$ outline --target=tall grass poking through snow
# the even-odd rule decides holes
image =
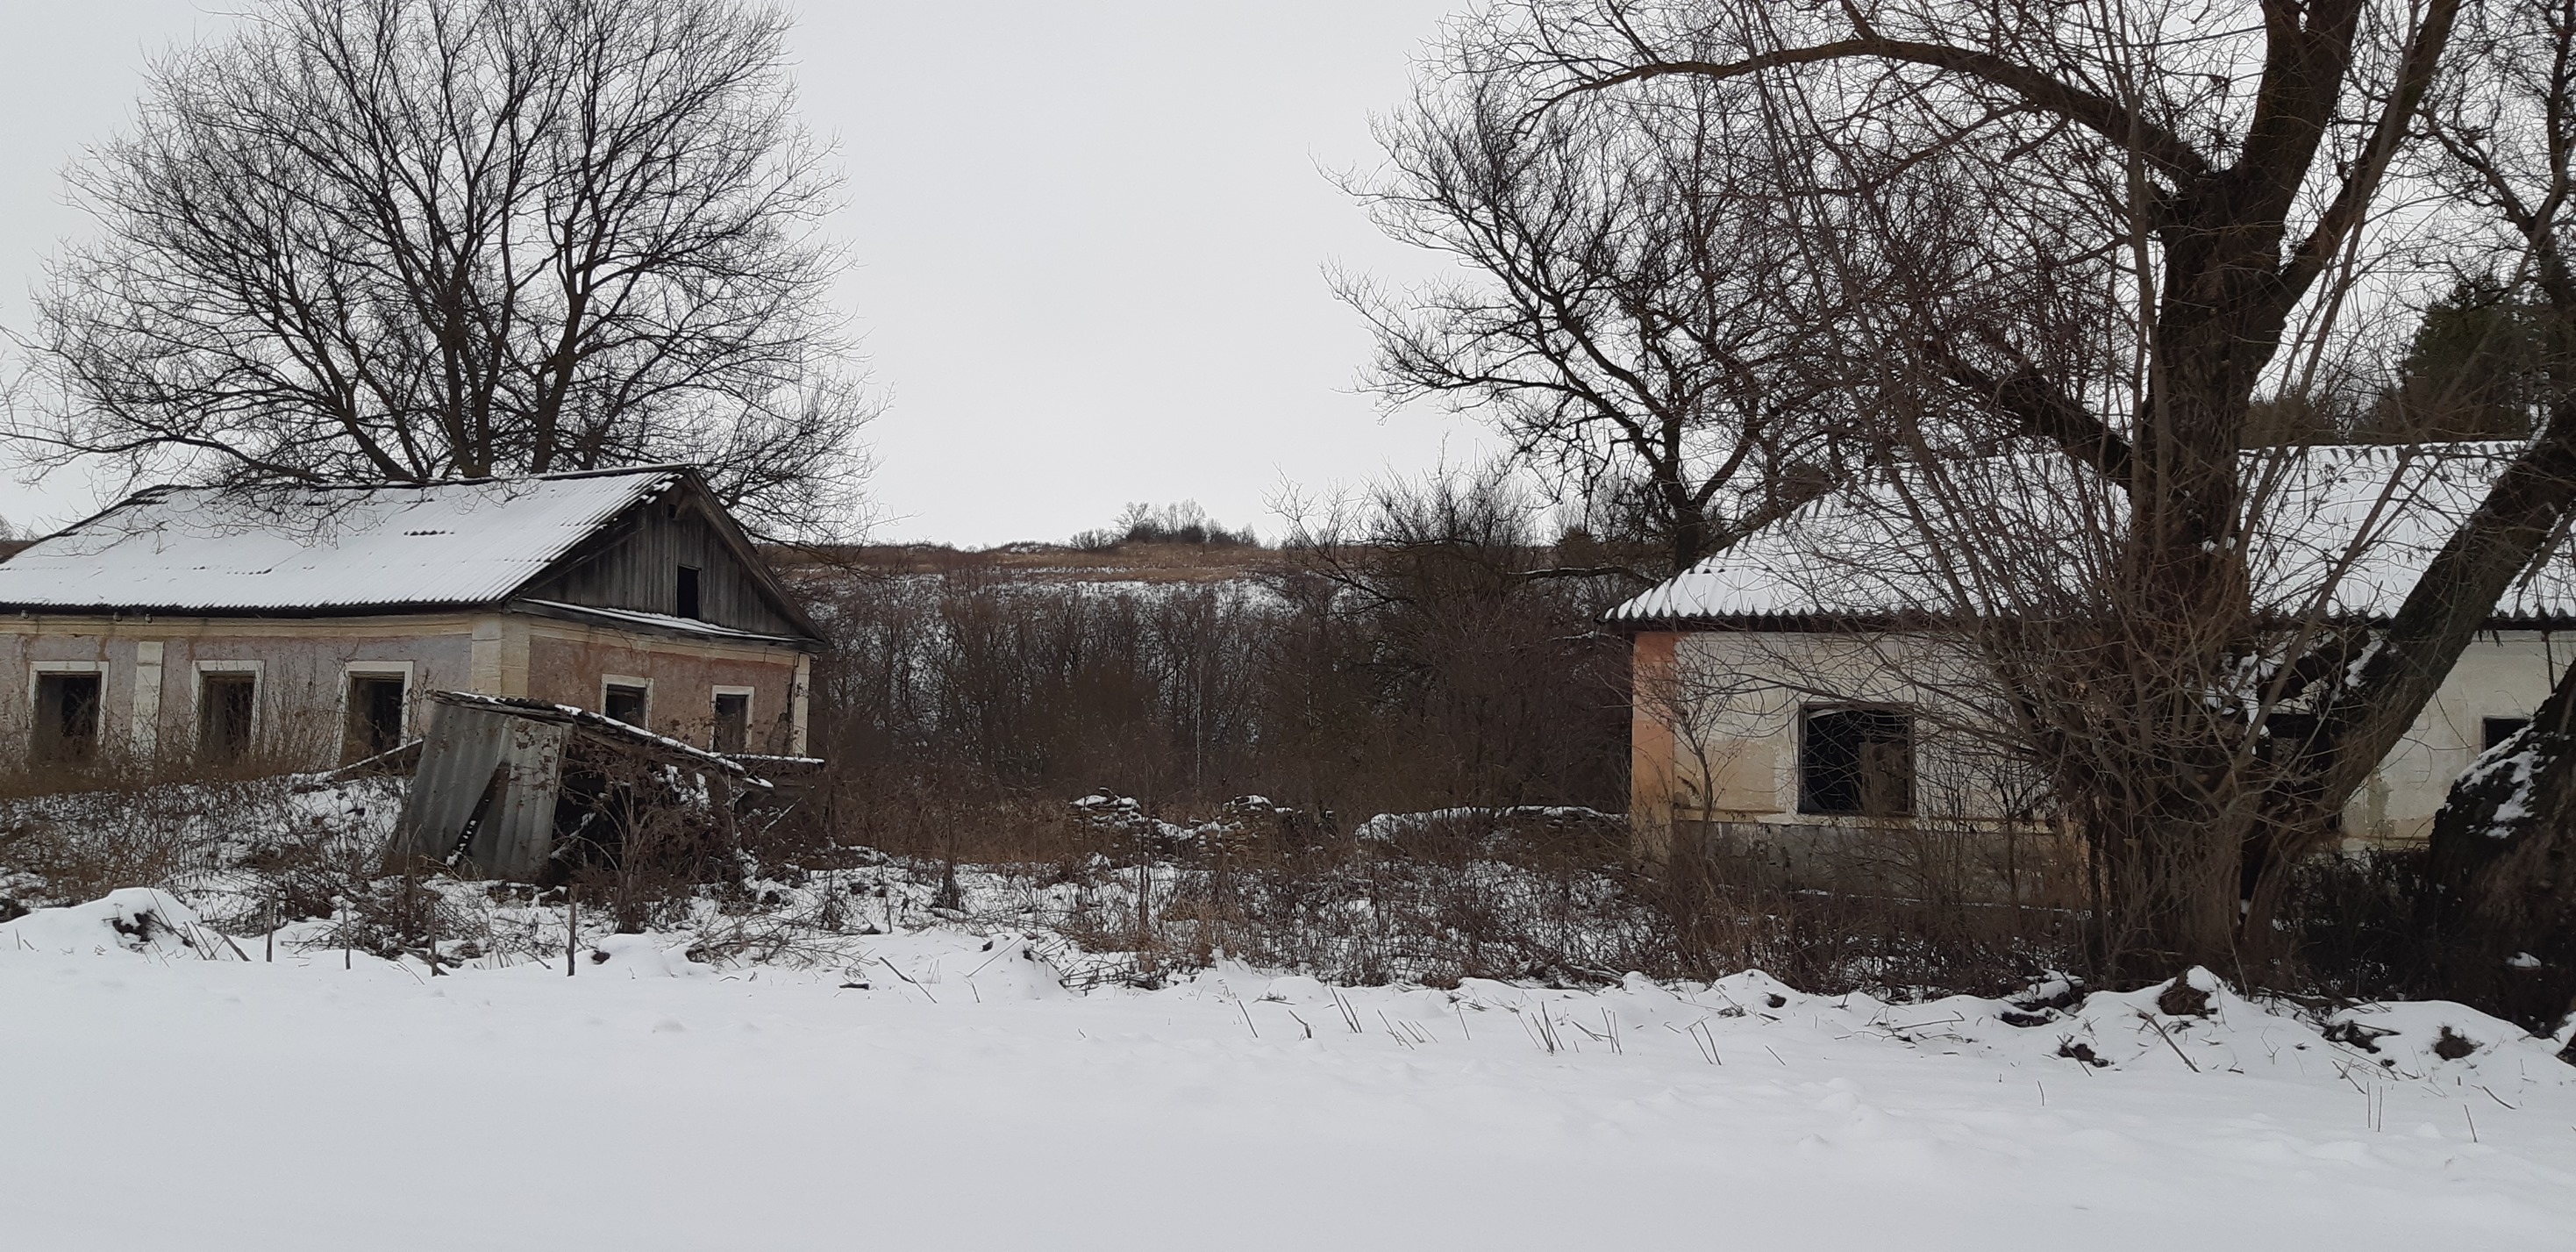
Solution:
[[[875,937],[925,926],[1027,936],[1074,985],[1154,985],[1229,958],[1351,985],[1403,982],[1442,986],[1479,978],[1572,985],[1614,983],[1625,973],[1704,978],[1760,967],[1821,991],[1995,991],[2072,962],[2070,919],[2058,909],[1939,906],[1881,895],[1780,890],[1751,865],[1712,856],[1680,867],[1636,864],[1618,822],[1584,810],[1456,810],[1364,824],[1358,835],[1329,835],[1290,811],[1248,797],[1192,824],[1153,820],[1117,797],[1096,797],[1063,816],[1042,860],[897,857],[814,834],[748,843],[719,882],[665,883],[654,898],[612,911],[596,893],[584,899],[577,936],[564,890],[436,875],[425,880],[384,875],[379,854],[401,795],[394,781],[272,781],[139,787],[0,801],[0,893],[19,908],[90,901],[122,886],[166,889],[222,932],[284,947],[476,965],[553,964],[616,929],[657,932],[698,960],[726,966],[828,966],[861,960]]]

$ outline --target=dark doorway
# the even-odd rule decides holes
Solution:
[[[343,758],[345,763],[362,760],[388,753],[403,743],[404,706],[406,679],[398,674],[351,674],[348,681],[346,731]]]
[[[748,693],[720,693],[714,696],[714,723],[712,749],[722,753],[741,753],[747,751],[750,699]]]
[[[35,722],[30,751],[38,761],[78,763],[95,759],[99,739],[102,683],[101,676],[94,673],[42,673],[37,676]]]
[[[2482,720],[2483,739],[2482,750],[2491,750],[2528,725],[2531,719],[2524,717],[2487,717]]]
[[[647,728],[648,692],[646,687],[612,683],[605,686],[602,712],[609,718],[640,728]]]
[[[237,763],[249,754],[252,743],[257,676],[249,673],[205,673],[200,676],[198,711],[198,751],[201,759],[213,763]]]
[[[1882,709],[1832,709],[1807,712],[1800,748],[1801,808],[1802,813],[1885,817],[1911,815],[1914,785],[1912,720],[1905,712]]]
[[[676,589],[676,615],[684,618],[701,619],[700,569],[683,565],[678,567]]]

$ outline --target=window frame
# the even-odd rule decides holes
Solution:
[[[709,740],[710,750],[720,752],[728,751],[717,745],[722,731],[721,717],[716,711],[725,697],[740,696],[743,701],[743,745],[736,752],[747,755],[751,752],[752,732],[756,717],[756,688],[752,686],[716,684],[712,686],[710,696],[711,723]]]
[[[262,696],[265,686],[265,662],[258,659],[199,659],[192,662],[189,706],[191,755],[203,760],[207,746],[205,739],[205,686],[208,675],[232,677],[247,675],[251,679],[250,721],[243,747],[243,755],[248,755],[265,729]]]
[[[190,705],[192,754],[200,761],[211,760],[208,756],[206,689],[210,675],[230,679],[247,677],[249,681],[248,721],[238,755],[227,760],[235,762],[252,754],[264,729],[262,693],[265,685],[264,662],[259,660],[201,660],[193,662]]]
[[[29,662],[27,694],[31,707],[35,699],[40,676],[51,674],[92,674],[100,676],[102,684],[102,708],[105,701],[105,678],[109,667],[106,662],[94,660],[37,660]]]
[[[343,763],[366,758],[348,756],[351,741],[352,719],[356,712],[352,700],[355,682],[360,679],[399,679],[402,684],[401,708],[395,737],[397,744],[414,737],[411,730],[417,685],[417,662],[410,660],[360,660],[343,663],[339,697]]]
[[[38,660],[29,663],[27,692],[30,721],[25,757],[31,762],[39,763],[95,761],[107,738],[108,663],[97,660]],[[94,710],[89,754],[85,757],[74,755],[48,757],[39,750],[40,740],[35,732],[44,714],[41,698],[42,680],[47,677],[86,676],[97,679],[98,695]]]
[[[649,732],[651,714],[654,702],[653,680],[647,677],[617,674],[603,674],[599,681],[597,709],[601,715],[623,722],[610,712],[608,695],[611,687],[641,690],[643,697],[642,721],[624,723]]]
[[[1917,711],[1910,705],[1865,701],[1836,701],[1800,705],[1798,712],[1795,750],[1796,812],[1803,816],[1895,820],[1912,819],[1918,806],[1919,754],[1920,740],[1916,730]],[[1857,755],[1862,741],[1856,741],[1853,784],[1857,805],[1849,809],[1828,809],[1817,806],[1812,779],[1810,748],[1814,720],[1820,716],[1875,713],[1894,717],[1903,728],[1906,761],[1905,786],[1898,811],[1873,814],[1868,807],[1868,790]]]

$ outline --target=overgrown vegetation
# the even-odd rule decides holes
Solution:
[[[1406,981],[1445,986],[1471,976],[1568,984],[1616,982],[1625,973],[1704,978],[1761,966],[1827,990],[2009,989],[2073,956],[2059,910],[1962,909],[1863,893],[1789,889],[1741,854],[1732,862],[1714,850],[1671,871],[1634,860],[1621,821],[1580,807],[1458,808],[1325,831],[1295,808],[1238,799],[1191,823],[1150,817],[1134,799],[1102,793],[1022,813],[975,841],[891,855],[800,823],[748,823],[721,865],[647,858],[587,866],[557,888],[398,871],[382,855],[400,782],[282,777],[251,781],[111,786],[0,801],[0,911],[72,903],[136,884],[173,890],[248,952],[274,931],[291,955],[335,952],[453,965],[562,962],[577,900],[583,945],[615,931],[677,935],[694,958],[722,963],[864,964],[867,938],[902,927],[942,924],[1035,936],[1073,982],[1151,984],[1227,957],[1350,983]]]
[[[1050,582],[965,569],[932,575],[838,569],[807,580],[834,648],[818,673],[816,706],[829,711],[814,750],[833,763],[832,820],[855,840],[905,854],[984,844],[1094,787],[1135,797],[1153,814],[1207,814],[1235,795],[1262,794],[1304,814],[1315,829],[1344,832],[1373,813],[1462,805],[1575,804],[1615,811],[1625,803],[1625,641],[1596,629],[1597,613],[1625,590],[1614,580],[1531,577],[1559,563],[1535,503],[1506,492],[1435,483],[1386,489],[1299,527],[1271,569],[1225,583],[1152,586]]]
[[[1492,477],[1390,485],[1312,512],[1261,574],[1213,584],[1082,584],[959,570],[940,573],[813,567],[803,575],[837,647],[818,675],[818,750],[832,765],[785,820],[742,821],[731,846],[710,846],[705,821],[630,816],[631,834],[540,884],[477,883],[382,861],[397,791],[387,782],[135,779],[109,768],[21,776],[0,811],[10,896],[22,906],[67,903],[131,884],[178,889],[224,930],[260,934],[274,917],[298,945],[453,961],[561,960],[570,892],[579,892],[586,931],[685,932],[708,960],[845,960],[875,931],[934,922],[1052,935],[1056,963],[1079,978],[1148,982],[1228,956],[1347,981],[1507,978],[1596,983],[1629,973],[1708,977],[1763,965],[1823,988],[2003,988],[2069,961],[2061,901],[2004,910],[1964,906],[1951,890],[1912,898],[1931,862],[1884,846],[1866,890],[1792,883],[1754,853],[1714,845],[1674,868],[1638,860],[1625,828],[1626,640],[1595,629],[1599,610],[1630,586],[1612,575],[1559,576],[1598,553],[1602,539],[1546,540],[1545,509]]]
[[[2001,994],[2049,972],[2089,977],[2082,847],[2040,826],[2010,838],[1928,819],[1846,831],[1786,852],[1775,830],[1710,823],[1661,859],[1643,859],[1626,826],[1627,641],[1595,629],[1600,608],[1634,584],[1600,572],[1621,549],[1585,530],[1543,540],[1547,512],[1491,475],[1385,487],[1312,513],[1258,572],[1209,583],[1082,583],[988,570],[809,566],[800,575],[837,647],[818,672],[816,750],[831,764],[792,798],[724,822],[695,810],[621,812],[539,883],[479,882],[442,865],[392,866],[383,857],[400,783],[282,776],[271,762],[157,775],[108,762],[14,773],[0,787],[0,910],[77,902],[134,884],[176,890],[227,933],[418,962],[561,962],[578,900],[582,944],[612,932],[675,934],[699,960],[862,964],[872,935],[931,923],[1029,935],[1073,981],[1149,984],[1226,957],[1353,983],[1477,978],[1599,984],[1629,973],[1705,979],[1756,967],[1816,992]],[[2422,990],[2426,968],[2407,903],[2406,861],[2316,861],[2287,913],[2306,959],[2294,974],[2230,971],[2278,989],[2353,997]]]

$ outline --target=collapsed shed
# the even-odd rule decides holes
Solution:
[[[587,710],[532,699],[443,691],[429,694],[433,713],[388,853],[394,863],[453,862],[496,877],[530,882],[557,878],[583,859],[618,860],[643,836],[664,844],[664,851],[715,853],[734,846],[737,805],[773,789],[737,761]]]

